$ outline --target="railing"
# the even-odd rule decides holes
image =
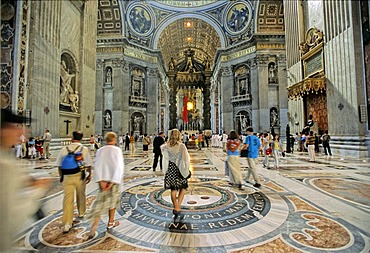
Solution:
[[[244,94],[246,95],[241,95],[233,96],[231,99],[232,104],[234,102],[244,102],[249,101],[251,100],[251,96],[250,94]]]
[[[130,102],[145,103],[147,104],[148,103],[148,99],[146,97],[140,96],[130,96]]]

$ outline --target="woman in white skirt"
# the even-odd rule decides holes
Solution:
[[[241,167],[239,159],[240,152],[239,151],[240,141],[238,135],[233,129],[229,134],[227,141],[226,147],[227,157],[228,166],[230,171],[230,184],[238,186],[239,189],[242,189],[242,180]]]
[[[119,204],[120,194],[120,186],[124,173],[124,163],[121,148],[115,146],[117,139],[117,135],[113,132],[108,132],[105,136],[106,144],[107,145],[97,150],[94,166],[95,170],[95,180],[99,185],[99,192],[92,208],[92,212],[89,214],[89,218],[94,220],[92,228],[89,234],[89,238],[93,238],[102,214],[108,212],[109,218],[107,229],[110,229],[119,225],[119,221],[114,221],[114,216],[116,208]]]

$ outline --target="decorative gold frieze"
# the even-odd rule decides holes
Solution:
[[[131,48],[127,48],[124,52],[124,55],[134,58],[140,59],[147,62],[153,63],[157,63],[157,57],[153,57],[153,56],[146,55],[142,52],[140,52],[135,49],[130,47]]]
[[[285,49],[285,44],[277,43],[259,43],[261,42],[257,43],[257,50],[266,49]]]
[[[176,77],[176,81],[182,83],[194,83],[203,82],[204,80],[203,74],[199,73],[186,73],[182,74],[178,74]]]
[[[326,90],[326,80],[325,76],[320,78],[308,78],[291,86],[287,88],[288,90],[288,98],[291,99],[295,99],[300,98],[311,93],[315,93],[316,94],[321,93]]]
[[[123,47],[100,47],[102,48],[97,48],[97,53],[109,53],[124,52]]]
[[[247,48],[239,51],[237,52],[232,53],[228,55],[224,55],[221,57],[221,61],[227,61],[241,57],[248,55],[252,53],[256,52],[256,46],[252,46],[252,47]]]

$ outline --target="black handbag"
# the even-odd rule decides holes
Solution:
[[[242,149],[240,152],[240,157],[248,157],[248,149]]]

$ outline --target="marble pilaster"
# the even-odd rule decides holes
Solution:
[[[255,81],[251,80],[251,84],[258,83],[258,90],[252,87],[252,98],[257,98],[258,102],[253,99],[252,108],[252,124],[255,131],[259,130],[264,131],[269,130],[270,126],[270,113],[269,104],[271,100],[268,82],[268,61],[269,57],[266,55],[257,55],[257,62],[258,66],[256,71],[252,73],[251,79],[254,75],[254,80]]]
[[[147,117],[146,118],[146,124],[147,134],[153,134],[157,132],[157,125],[153,122],[157,122],[157,118],[160,113],[158,109],[158,105],[160,104],[160,99],[157,99],[160,97],[159,93],[158,86],[160,86],[160,82],[158,70],[159,69],[149,68],[147,72],[148,77],[147,86],[147,90],[148,106],[146,112]]]
[[[230,102],[233,95],[233,82],[233,73],[231,67],[227,66],[226,66],[222,68],[221,84],[220,87],[221,99],[220,103],[222,103],[222,110],[220,111],[221,115],[221,129],[222,131],[226,131],[227,133],[233,129],[233,107],[231,103]]]

